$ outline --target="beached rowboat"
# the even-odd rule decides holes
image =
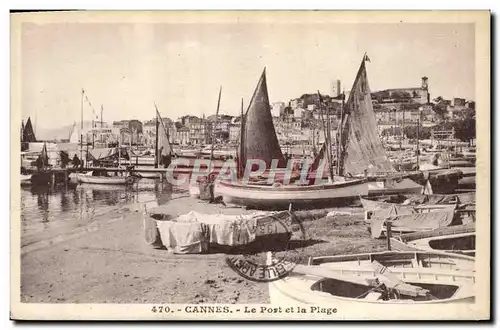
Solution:
[[[391,238],[391,245],[395,250],[408,251],[413,251],[417,250],[426,251],[440,251],[452,253],[459,253],[474,256],[475,254],[475,240],[476,236],[475,231],[475,223],[470,224],[454,226],[416,233],[407,234]]]
[[[354,180],[329,184],[307,186],[289,185],[268,185],[242,184],[237,182],[221,181],[216,185],[215,194],[223,196],[224,203],[228,204],[243,205],[250,208],[263,209],[287,209],[291,202],[294,209],[328,206],[341,205],[348,203],[348,200],[356,200],[360,194],[365,195],[368,190],[368,183],[361,179]]]
[[[430,252],[403,252],[390,251],[386,252],[311,258],[308,265],[297,265],[289,275],[283,278],[269,283],[271,304],[279,304],[283,306],[294,306],[301,304],[340,308],[346,307],[357,308],[369,307],[375,304],[391,305],[412,304],[444,304],[473,303],[475,299],[474,283],[475,281],[474,258],[460,255]],[[268,263],[272,263],[272,258],[268,257]]]

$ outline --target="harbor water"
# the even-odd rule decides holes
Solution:
[[[186,191],[158,179],[142,179],[130,186],[120,185],[102,185],[69,183],[65,185],[59,185],[52,188],[48,186],[39,187],[35,186],[22,187],[20,199],[21,203],[21,228],[22,246],[72,232],[78,228],[84,229],[95,224],[100,221],[106,221],[115,214],[119,213],[123,210],[135,211],[141,203],[156,202],[159,206],[171,200],[172,194],[182,194]]]

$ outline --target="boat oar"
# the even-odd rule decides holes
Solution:
[[[301,274],[333,279],[358,284],[370,286],[378,286],[383,283],[388,288],[393,289],[402,294],[416,297],[417,296],[427,296],[428,292],[429,291],[420,287],[408,284],[402,281],[395,275],[390,272],[385,266],[381,265],[384,269],[380,269],[378,272],[378,276],[374,277],[368,276],[370,275],[363,276],[351,274],[342,274],[341,271],[329,269],[325,267],[314,266],[296,265],[292,272]]]
[[[417,296],[427,296],[430,291],[417,286],[408,284],[404,282],[396,275],[391,272],[389,268],[379,263],[378,261],[374,260],[371,264],[372,267],[376,272],[378,276],[376,278],[376,284],[383,283],[388,287],[394,289],[403,294],[416,297]]]

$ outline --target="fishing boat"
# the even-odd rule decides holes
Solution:
[[[238,166],[237,181],[222,180],[218,183],[216,192],[221,195],[226,204],[234,204],[261,209],[269,208],[278,209],[286,208],[291,204],[295,207],[312,207],[341,205],[356,199],[358,195],[381,194],[422,192],[422,186],[410,180],[401,183],[396,179],[387,180],[389,175],[396,172],[388,159],[378,134],[365,67],[366,56],[364,56],[346,105],[342,107],[342,112],[337,147],[337,170],[334,176],[332,168],[334,159],[331,148],[331,139],[327,139],[320,152],[308,170],[306,184],[297,184],[298,172],[292,173],[292,183],[276,184],[283,178],[277,178],[266,185],[258,184],[242,179],[249,160],[260,160],[266,164],[266,172],[260,176],[270,176],[269,168],[285,168],[286,161],[279,144],[271,117],[265,69],[262,74],[253,95],[245,116],[241,115],[242,121],[240,136],[240,146],[237,159]],[[328,167],[327,175],[328,183],[317,183],[316,178],[324,176],[323,167],[319,166],[326,163]],[[372,177],[373,182],[369,183],[368,177]],[[321,104],[321,96],[318,91],[318,97]],[[393,184],[387,185],[390,180]]]
[[[413,251],[417,250],[426,251],[439,251],[453,253],[458,253],[473,256],[475,256],[475,242],[476,238],[475,229],[475,223],[470,224],[454,226],[428,231],[406,234],[396,237],[391,237],[391,247],[396,250],[407,251]]]
[[[403,205],[420,206],[445,205],[454,205],[463,206],[475,204],[475,193],[459,193],[457,194],[405,194],[385,195],[361,197],[360,199],[364,208],[368,211],[383,205],[379,203],[399,204]]]
[[[31,180],[32,176],[31,174],[28,175],[24,174],[20,174],[20,184],[23,185],[29,185],[31,184]]]
[[[161,177],[161,174],[156,172],[152,172],[136,170],[135,172],[134,170],[134,175],[136,175],[140,177],[140,178],[149,179],[156,179]]]
[[[120,176],[112,176],[94,175],[96,171],[91,171],[84,173],[79,173],[77,176],[78,183],[96,184],[123,185],[130,184],[134,183],[137,179],[136,177],[130,175]]]
[[[360,308],[373,306],[379,304],[394,306],[405,304],[442,304],[475,303],[475,272],[474,257],[434,252],[410,252],[388,251],[388,252],[318,257],[311,258],[308,265],[297,265],[287,276],[269,283],[269,288],[271,304],[279,304],[284,306],[309,305],[340,308]],[[274,262],[268,253],[268,263]]]
[[[381,219],[406,215],[439,212],[445,212],[452,210],[455,216],[451,221],[457,224],[465,224],[475,222],[475,204],[471,198],[470,194],[461,194],[457,195],[425,195],[403,196],[385,196],[385,200],[367,197],[359,197],[364,210],[365,218],[365,222],[372,222],[372,218],[377,217]],[[432,214],[425,218],[431,219],[435,216]],[[437,225],[436,221],[431,221],[427,224],[435,223],[432,225]],[[427,219],[422,218],[417,220],[425,222]],[[408,229],[410,232],[415,230]],[[439,215],[434,218],[438,219]],[[444,221],[439,224],[443,225]]]

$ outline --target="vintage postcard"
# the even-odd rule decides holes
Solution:
[[[17,320],[483,320],[490,319],[490,17],[489,11],[115,11],[11,13],[11,318]]]

